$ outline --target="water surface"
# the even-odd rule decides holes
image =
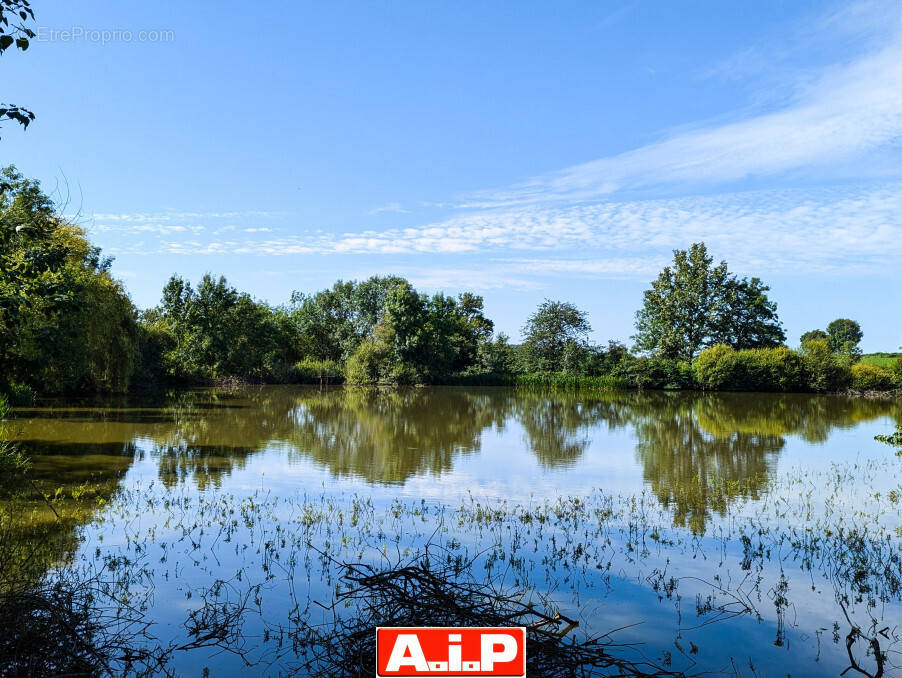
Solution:
[[[902,419],[902,402],[807,395],[673,393],[669,392],[551,393],[494,388],[327,389],[271,386],[236,389],[181,391],[159,398],[42,401],[37,407],[17,410],[7,432],[32,456],[35,480],[44,488],[74,487],[87,482],[103,489],[105,499],[75,529],[82,543],[66,542],[83,562],[92,554],[132,548],[140,531],[145,556],[183,570],[176,582],[155,566],[157,593],[151,615],[175,634],[188,603],[184,592],[207,577],[259,565],[246,551],[196,558],[203,536],[192,536],[191,550],[171,550],[179,540],[172,516],[164,510],[138,510],[136,496],[148,506],[169,506],[174,498],[272,503],[243,539],[291,522],[300,503],[369,501],[375,515],[398,500],[409,505],[425,501],[434,513],[475,504],[536,507],[573,497],[598,504],[641,498],[642,517],[631,508],[616,518],[620,526],[601,556],[599,522],[580,526],[586,545],[596,549],[583,585],[575,589],[568,569],[569,597],[562,601],[600,629],[641,621],[642,629],[626,631],[628,639],[642,641],[653,657],[676,656],[673,664],[694,670],[729,667],[737,643],[763,676],[790,667],[792,675],[837,675],[849,665],[844,632],[832,626],[844,618],[838,599],[863,605],[862,619],[902,624],[897,590],[878,595],[879,581],[865,593],[842,591],[842,567],[801,565],[789,546],[785,557],[762,552],[759,565],[749,565],[749,543],[736,530],[737,520],[769,515],[770,526],[810,534],[818,520],[868,524],[862,506],[873,513],[871,524],[890,534],[900,525],[896,502],[884,499],[899,487],[893,451],[872,439]],[[709,595],[710,583],[756,571],[757,611],[696,628],[685,617],[711,618],[711,612],[677,600]],[[228,658],[195,655],[179,660],[187,673],[207,665],[226,674],[235,669]],[[478,549],[487,535],[466,526],[446,530],[467,548]],[[631,524],[644,520],[654,547],[636,555]],[[537,536],[527,567],[536,572],[554,545]],[[682,581],[680,597],[660,594],[664,571]],[[793,594],[786,605],[773,604],[785,581]],[[521,515],[498,542],[510,548],[512,530],[525,523]],[[313,595],[328,595],[328,589],[307,576]],[[194,526],[217,524],[198,508]],[[411,528],[410,545],[422,545],[424,537]],[[281,596],[277,577],[270,586],[273,602]],[[660,546],[664,529],[672,536],[670,546]],[[738,673],[755,675],[747,662]],[[182,539],[195,528],[181,526]],[[545,565],[540,584],[551,577]]]

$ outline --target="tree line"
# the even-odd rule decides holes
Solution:
[[[860,362],[861,327],[851,319],[840,319],[803,335],[799,349],[790,349],[767,286],[758,278],[740,278],[729,271],[726,262],[715,263],[702,242],[677,252],[646,292],[637,315],[632,349],[617,341],[598,346],[588,339],[592,329],[586,313],[567,301],[544,300],[523,324],[523,340],[516,345],[485,316],[483,298],[473,293],[425,295],[400,276],[375,276],[362,281],[341,281],[316,293],[293,292],[288,303],[274,307],[234,288],[225,278],[208,274],[195,284],[175,275],[164,285],[159,305],[139,312],[110,270],[111,261],[89,242],[83,230],[60,216],[38,184],[8,166],[0,176],[0,388],[16,401],[35,393],[108,392],[175,384],[208,384],[239,380],[278,383],[329,381],[363,384],[532,383],[603,384],[639,388],[686,388],[783,391],[888,390],[902,384],[902,362],[883,367]]]

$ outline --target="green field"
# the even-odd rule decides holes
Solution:
[[[902,356],[902,353],[887,353],[879,352],[877,353],[866,354],[861,357],[861,362],[876,365],[885,368],[889,368],[894,360]]]

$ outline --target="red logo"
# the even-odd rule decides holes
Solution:
[[[526,678],[525,627],[478,627],[472,628],[450,627],[381,627],[376,631],[377,678],[386,678],[400,676],[431,676],[451,678],[490,676],[513,678]]]

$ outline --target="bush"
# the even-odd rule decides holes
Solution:
[[[902,386],[902,357],[898,357],[893,359],[889,366],[889,370],[893,375],[896,382],[897,386]]]
[[[10,406],[27,406],[34,405],[36,398],[36,393],[30,386],[14,381],[10,381],[4,389],[6,400]]]
[[[827,341],[819,339],[806,342],[802,345],[801,350],[806,379],[809,388],[814,391],[821,392],[841,390],[847,388],[851,381],[851,369],[832,352]]]
[[[859,363],[851,366],[851,386],[854,390],[861,391],[885,391],[893,389],[896,385],[896,381],[893,374],[889,370],[870,364]]]
[[[354,384],[373,384],[385,381],[385,377],[382,373],[382,367],[388,363],[390,356],[388,347],[372,337],[368,337],[361,342],[346,363],[345,375],[348,382]]]
[[[292,373],[289,379],[299,383],[341,383],[344,379],[344,374],[341,365],[337,362],[333,360],[318,360],[307,358],[293,366]]]
[[[696,385],[692,367],[687,362],[655,357],[626,358],[616,366],[610,376],[618,378],[631,387],[642,389],[694,389]]]
[[[747,390],[784,392],[806,390],[807,386],[802,358],[799,354],[785,347],[753,349],[736,352],[740,374],[740,386]]]
[[[694,377],[700,387],[707,390],[736,390],[741,379],[741,368],[737,353],[732,347],[724,344],[719,344],[701,351],[693,364]]]
[[[803,358],[797,353],[785,347],[741,350],[737,351],[726,345],[717,345],[701,352],[693,365],[696,380],[701,387],[708,390],[737,390],[783,392],[807,390],[807,381]]]

